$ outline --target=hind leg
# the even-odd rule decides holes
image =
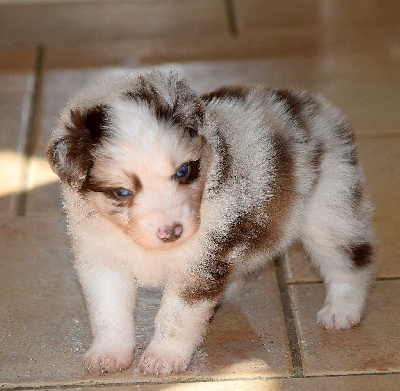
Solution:
[[[313,261],[319,269],[324,279],[327,293],[325,303],[323,307],[319,312],[317,318],[318,323],[328,329],[348,329],[357,325],[360,321],[365,304],[368,289],[374,270],[372,262],[373,252],[372,244],[366,243],[349,243],[347,247],[324,246],[309,239],[304,241],[305,246],[311,255]],[[361,265],[356,263],[362,259],[366,264]]]
[[[319,270],[324,280],[327,294],[324,306],[318,313],[318,323],[329,329],[347,329],[357,325],[360,320],[365,304],[369,286],[375,273],[374,258],[373,232],[370,214],[370,207],[368,202],[365,198],[359,205],[357,211],[350,203],[342,202],[340,210],[326,205],[326,201],[315,205],[311,210],[316,213],[309,213],[305,223],[302,239],[304,246],[310,255],[313,263]]]

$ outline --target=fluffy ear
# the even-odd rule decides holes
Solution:
[[[81,189],[87,178],[93,163],[93,152],[98,146],[104,134],[106,128],[109,109],[104,105],[98,105],[93,107],[82,110],[78,109],[71,109],[69,113],[63,121],[62,125],[63,131],[56,136],[49,144],[47,148],[47,157],[53,171],[59,176],[61,180],[77,190]]]

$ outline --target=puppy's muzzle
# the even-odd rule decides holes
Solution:
[[[159,239],[165,242],[173,242],[180,238],[182,234],[183,230],[182,224],[178,224],[174,223],[173,225],[169,226],[167,226],[163,229],[158,229],[157,235]]]

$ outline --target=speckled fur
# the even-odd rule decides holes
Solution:
[[[324,279],[327,289],[326,303],[318,315],[318,322],[330,329],[347,329],[359,323],[374,268],[374,236],[371,220],[371,206],[365,194],[363,174],[357,160],[352,129],[341,113],[322,98],[288,90],[273,90],[266,87],[227,87],[199,96],[174,73],[167,75],[154,71],[139,75],[132,74],[85,91],[69,103],[52,135],[48,148],[49,163],[63,181],[64,204],[74,251],[76,268],[86,297],[94,341],[85,359],[90,372],[113,372],[131,366],[134,348],[134,314],[138,285],[162,289],[164,293],[160,309],[155,321],[155,335],[138,363],[144,373],[166,374],[185,370],[196,348],[201,344],[215,307],[228,286],[235,278],[257,270],[270,259],[286,250],[295,239],[301,240]],[[177,224],[184,229],[181,235],[168,242],[161,240],[157,233]],[[179,183],[174,173],[186,162],[192,162],[192,179]],[[134,194],[128,197],[116,197],[114,189],[126,188]]]

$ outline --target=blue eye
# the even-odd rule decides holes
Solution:
[[[197,180],[200,174],[200,158],[199,160],[187,162],[181,165],[177,170],[173,177],[173,179],[177,180],[179,184],[189,184]]]
[[[121,198],[127,197],[132,195],[132,193],[131,191],[124,188],[118,188],[114,190],[114,193],[119,197],[123,197]]]
[[[189,165],[183,165],[177,169],[175,176],[178,180],[179,179],[186,177],[189,173],[190,169]]]

